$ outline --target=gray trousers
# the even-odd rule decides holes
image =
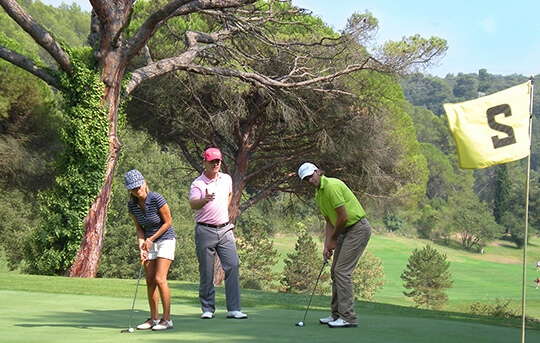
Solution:
[[[216,253],[219,257],[225,274],[225,281],[226,303],[228,311],[241,311],[241,300],[239,282],[239,258],[237,253],[233,230],[233,225],[229,224],[219,229],[196,224],[195,229],[195,235],[196,251],[199,263],[200,280],[199,291],[199,297],[201,304],[202,312],[215,312],[215,291],[213,282],[214,276],[214,257]]]
[[[341,318],[346,321],[353,324],[357,324],[357,317],[354,310],[354,294],[351,276],[371,237],[371,227],[367,219],[363,218],[353,225],[345,232],[341,234],[338,238],[337,246],[334,252],[333,262],[331,267],[332,289],[332,300],[331,305],[332,317],[335,319]]]

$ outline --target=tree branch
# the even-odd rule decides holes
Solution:
[[[52,75],[45,69],[35,64],[33,60],[27,57],[9,49],[3,46],[0,46],[0,58],[1,58],[29,72],[44,81],[51,86],[52,86],[60,90],[60,86],[56,78]]]
[[[220,1],[206,0],[175,0],[169,2],[166,6],[152,14],[141,26],[129,41],[127,45],[127,49],[124,53],[128,60],[134,56],[139,52],[158,29],[170,18],[197,12],[206,9],[221,9],[238,7],[254,3],[257,0],[224,0]]]
[[[14,0],[0,0],[0,4],[11,18],[16,21],[19,26],[25,31],[30,34],[35,41],[48,52],[64,71],[70,75],[72,72],[72,68],[70,60],[67,54],[53,36],[40,24],[36,21]]]
[[[274,182],[263,189],[254,196],[242,203],[239,207],[239,214],[243,213],[247,208],[256,204],[263,199],[273,192],[281,185],[287,181],[295,177],[297,173],[287,173],[289,174],[284,174],[279,178],[277,178]]]
[[[201,50],[191,49],[178,56],[162,60],[138,69],[134,71],[126,89],[128,94],[142,82],[165,74],[174,71],[180,70],[205,75],[211,75],[237,78],[245,82],[248,82],[260,87],[281,88],[301,88],[323,82],[331,81],[342,76],[356,71],[365,70],[376,70],[373,64],[378,64],[377,61],[369,57],[361,64],[350,65],[338,72],[311,78],[303,81],[288,82],[280,81],[258,73],[214,67],[199,66],[190,64]]]

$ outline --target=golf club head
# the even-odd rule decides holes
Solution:
[[[299,326],[302,327],[306,325],[301,321],[297,323],[296,322],[295,326]]]

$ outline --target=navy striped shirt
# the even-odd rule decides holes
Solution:
[[[130,214],[134,214],[139,224],[143,229],[145,233],[145,237],[148,238],[155,234],[163,224],[163,220],[159,214],[159,209],[166,204],[166,200],[159,194],[154,192],[149,192],[145,201],[145,209],[146,217],[143,213],[138,203],[133,204],[130,198],[128,202],[128,210]],[[164,240],[175,238],[175,233],[172,224],[162,235],[155,240],[155,242],[160,242]]]

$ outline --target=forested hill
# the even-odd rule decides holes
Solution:
[[[455,74],[449,74],[443,78],[418,73],[410,75],[403,79],[400,83],[406,100],[415,106],[423,107],[431,111],[439,117],[444,114],[443,103],[457,103],[475,99],[481,96],[491,94],[517,85],[525,82],[529,80],[531,76],[515,75],[517,74],[505,76],[489,74],[486,69],[480,69],[478,73],[470,74],[459,73]],[[534,113],[540,115],[540,105],[538,101],[534,101]],[[534,98],[538,98],[537,94]]]
[[[516,75],[516,74],[506,76],[489,74],[486,69],[480,69],[478,74],[463,74],[465,73],[449,74],[443,78],[418,73],[406,76],[400,83],[402,87],[404,96],[407,101],[414,106],[429,110],[436,116],[440,118],[445,118],[445,112],[443,106],[446,103],[458,103],[478,98],[485,95],[489,95],[497,92],[523,83],[529,80],[531,76]],[[540,130],[535,124],[536,120],[534,118],[533,123],[533,151],[531,164],[533,170],[539,169],[539,158],[540,151],[534,148],[534,142],[538,142]],[[540,113],[540,96],[537,90],[534,95],[533,108],[533,117],[536,118]],[[424,121],[414,120],[417,127],[422,127],[428,124]],[[430,143],[431,142],[427,137],[419,136],[417,141]]]
[[[526,172],[526,159],[520,161],[473,171],[460,170],[457,165],[457,152],[449,128],[443,104],[463,102],[487,95],[527,82],[531,76],[515,75],[502,76],[489,74],[486,69],[480,69],[478,74],[449,74],[443,78],[417,73],[408,76],[401,81],[404,97],[410,105],[407,110],[414,123],[417,139],[421,144],[422,154],[426,157],[430,173],[425,200],[420,206],[422,210],[421,219],[415,221],[416,229],[429,237],[444,237],[452,233],[460,235],[464,243],[467,238],[481,246],[490,240],[489,236],[505,235],[515,242],[518,246],[522,245],[525,212]],[[534,96],[531,165],[530,223],[533,234],[537,234],[539,209],[535,200],[538,196],[538,173],[540,166],[540,129],[535,114],[540,114],[540,105],[538,91]],[[488,228],[494,228],[493,219],[502,227],[490,233]],[[468,222],[478,227],[470,232],[466,228]],[[465,190],[471,191],[470,195],[459,200]],[[451,221],[447,225],[444,218]]]

